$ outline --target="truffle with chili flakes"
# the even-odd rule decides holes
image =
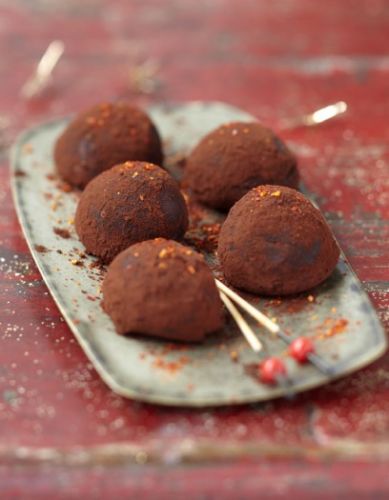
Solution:
[[[295,158],[282,141],[269,129],[256,122],[249,123],[239,122],[233,122],[219,127],[204,137],[189,156],[185,169],[184,182],[198,200],[208,206],[222,210],[227,210],[253,187],[263,184],[273,184],[290,186],[294,188],[298,188],[299,176]]]
[[[84,188],[90,180],[103,171],[119,163],[136,160],[150,162],[161,165],[163,158],[161,142],[157,131],[150,119],[141,109],[124,102],[99,104],[89,109],[78,116],[69,124],[56,142],[54,153],[55,161],[58,172],[63,179],[73,186]]]
[[[331,274],[337,263],[339,256],[339,249],[330,229],[320,211],[313,206],[309,200],[297,191],[286,187],[265,185],[254,188],[233,206],[221,229],[218,245],[218,254],[225,277],[231,285],[249,292],[265,295],[286,295],[305,291],[321,283]]]
[[[88,252],[101,258],[103,262],[109,262],[120,252],[129,246],[137,242],[158,237],[164,237],[172,239],[180,239],[184,234],[188,225],[188,217],[186,203],[175,180],[164,170],[153,164],[142,162],[128,162],[116,166],[100,174],[87,185],[80,198],[75,217],[75,226],[79,237]]]
[[[132,245],[116,257],[110,265],[102,286],[103,298],[103,308],[111,318],[119,334],[135,333],[188,342],[199,341],[206,335],[222,328],[224,321],[221,302],[212,273],[200,254],[174,241],[159,238]],[[131,289],[131,298],[127,293]]]

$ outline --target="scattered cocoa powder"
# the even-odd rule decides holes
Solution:
[[[53,230],[54,233],[62,238],[67,239],[71,238],[71,234],[70,234],[69,230],[68,230],[64,228],[54,227]]]

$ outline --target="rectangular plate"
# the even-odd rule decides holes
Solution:
[[[93,266],[94,258],[89,256],[79,258],[84,248],[76,236],[72,222],[79,193],[65,192],[55,174],[52,154],[54,143],[68,121],[61,118],[26,131],[15,144],[12,155],[12,186],[15,204],[22,228],[35,261],[54,299],[81,346],[98,372],[111,389],[125,397],[168,405],[200,406],[233,404],[267,400],[294,392],[299,392],[325,384],[330,380],[310,365],[300,366],[288,357],[284,357],[290,378],[289,387],[263,385],[257,381],[255,368],[260,360],[269,355],[282,355],[285,351],[285,345],[262,329],[254,325],[265,346],[264,352],[259,355],[253,353],[230,320],[224,331],[211,337],[201,345],[183,345],[137,337],[125,337],[117,335],[109,318],[100,307],[100,284],[104,272]],[[360,283],[343,256],[333,274],[323,285],[308,293],[282,301],[252,298],[252,303],[277,320],[293,337],[303,335],[315,338],[318,353],[334,365],[334,378],[348,374],[368,364],[383,354],[386,348],[386,336],[371,304]],[[194,102],[180,105],[156,105],[149,110],[164,140],[167,162],[175,175],[180,169],[173,162],[181,153],[187,153],[200,138],[218,125],[232,120],[253,121],[254,117],[243,111],[222,103],[206,103]],[[189,232],[193,236],[204,228],[203,223],[222,220],[222,216],[203,210],[197,211],[197,228]],[[62,234],[54,233],[54,228],[66,229]],[[207,255],[212,264],[213,255]],[[127,298],[131,301],[131,289]]]

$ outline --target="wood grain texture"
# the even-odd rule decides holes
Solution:
[[[114,1],[0,1],[0,110],[10,121],[9,138],[33,123],[78,110],[99,100],[129,97],[144,105],[152,101],[207,99],[224,100],[248,110],[276,129],[282,118],[298,115],[338,99],[347,100],[350,110],[345,117],[317,128],[286,132],[282,134],[299,157],[303,180],[316,196],[354,269],[365,285],[383,321],[388,328],[389,236],[388,215],[389,61],[388,49],[389,9],[386,0],[359,0],[315,2],[308,0],[220,0]],[[110,392],[92,369],[57,311],[30,257],[15,216],[8,186],[7,158],[3,154],[0,171],[0,443],[0,481],[3,498],[25,495],[38,498],[132,495],[151,498],[159,491],[162,498],[174,498],[186,491],[186,495],[233,498],[244,493],[247,499],[285,492],[307,498],[341,494],[388,495],[387,472],[389,456],[389,355],[351,377],[288,401],[206,411],[165,408],[127,401]],[[19,98],[19,91],[45,47],[54,38],[64,39],[67,53],[55,73],[52,89],[28,104]],[[141,95],[129,87],[130,67],[149,58],[159,63],[159,87],[151,96]]]

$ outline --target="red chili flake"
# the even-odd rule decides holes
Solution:
[[[50,205],[51,210],[53,210],[55,212],[59,206],[62,206],[62,203],[58,200],[54,200]]]
[[[232,361],[237,362],[239,357],[238,352],[236,351],[230,351],[230,357]]]
[[[344,331],[348,324],[348,320],[342,318],[336,321],[336,322],[325,334],[327,337],[335,335]]]
[[[164,248],[159,252],[158,257],[161,258],[165,258],[168,254],[168,250],[165,248]]]
[[[193,275],[193,274],[197,273],[196,272],[195,268],[191,265],[188,265],[187,268],[188,272]]]
[[[276,357],[270,357],[263,361],[259,366],[259,377],[262,382],[269,384],[273,384],[277,383],[278,378],[286,375],[286,369],[285,365],[282,360]]]
[[[26,143],[23,147],[22,150],[24,154],[31,154],[33,151],[33,147],[30,143]]]
[[[321,339],[333,336],[344,332],[348,324],[348,320],[341,318],[335,320],[334,318],[327,318],[323,323],[323,324],[318,326],[316,330],[317,332],[317,338]]]
[[[63,192],[68,193],[72,192],[74,188],[69,184],[63,181],[59,181],[56,186],[57,188]]]
[[[289,354],[297,360],[298,362],[303,363],[307,361],[308,355],[314,351],[314,347],[313,343],[309,338],[303,337],[298,337],[290,344],[289,349]]]
[[[174,374],[182,370],[186,364],[187,365],[190,361],[190,359],[186,356],[181,356],[175,361],[166,361],[160,357],[156,358],[153,363],[153,367],[165,370],[169,373]]]

